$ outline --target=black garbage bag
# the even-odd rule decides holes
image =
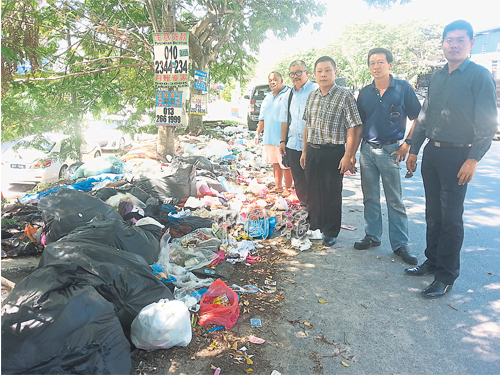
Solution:
[[[125,222],[121,219],[106,219],[99,215],[87,223],[76,228],[61,240],[77,243],[85,243],[105,245],[122,250],[134,253],[141,256],[149,265],[157,262],[160,251],[160,240],[163,232],[159,226],[151,224],[136,226],[131,225]]]
[[[2,342],[1,357],[1,374],[130,374],[132,367],[130,353],[130,345],[115,314],[113,305],[107,301],[91,286],[54,283],[43,283],[43,270],[38,270],[38,275],[31,280],[29,276],[15,287],[4,302],[2,309],[1,330]]]
[[[43,220],[51,226],[46,235],[46,241],[49,243],[56,241],[69,233],[74,229],[87,223],[99,214],[104,218],[122,220],[121,216],[115,208],[92,196],[84,192],[62,188],[40,199],[38,207],[42,213]]]
[[[187,156],[177,156],[172,160],[175,162],[177,161],[194,165],[197,169],[205,169],[211,172],[213,172],[214,168],[213,163],[207,158],[203,156],[195,155],[189,155]]]
[[[64,176],[65,174],[65,180],[67,184],[71,184],[75,182],[75,181],[70,178],[75,174],[75,173],[79,167],[83,165],[84,163],[80,161],[77,161],[69,166],[66,170]]]
[[[118,250],[100,244],[68,241],[66,238],[46,246],[39,263],[39,271],[44,270],[44,278],[40,277],[39,282],[43,285],[49,283],[63,285],[71,284],[86,285],[92,285],[104,298],[115,306],[115,311],[127,336],[129,332],[132,321],[142,308],[161,299],[174,299],[173,294],[163,281],[157,278],[150,267],[142,257],[132,253]],[[33,274],[29,277],[34,278]]]
[[[170,203],[172,198],[182,199],[192,196],[196,196],[196,168],[193,164],[185,163],[177,161],[179,162],[172,163],[160,176],[146,176],[140,175],[132,177],[132,184],[138,187],[154,198],[158,198],[163,203]]]

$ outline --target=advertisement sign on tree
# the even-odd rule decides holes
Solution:
[[[204,115],[208,114],[207,113],[207,96],[205,95],[200,95],[192,94],[191,97],[191,114]]]
[[[156,125],[178,126],[182,125],[181,119],[182,113],[182,92],[180,91],[173,92],[163,91],[156,91]]]
[[[189,82],[188,65],[189,67],[189,49],[188,38],[189,34],[184,32],[162,32],[158,33],[154,33],[154,68],[155,78],[154,83],[156,89],[170,87],[184,87],[188,86]]]
[[[194,88],[203,91],[203,93],[207,93],[207,78],[208,74],[195,68],[194,73]]]

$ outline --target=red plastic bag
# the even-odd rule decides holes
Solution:
[[[233,327],[239,317],[240,309],[238,304],[239,300],[239,296],[220,279],[218,279],[212,283],[207,291],[203,296],[200,302],[199,319],[199,325],[204,326],[208,324],[214,324],[223,325],[225,329],[229,329]]]

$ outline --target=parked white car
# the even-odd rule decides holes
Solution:
[[[84,135],[87,142],[99,144],[102,150],[110,150],[115,151],[119,150],[123,151],[127,145],[132,144],[132,139],[130,135],[124,132],[119,129],[121,122],[117,120],[108,121],[102,120],[96,120],[94,121],[90,121],[86,123]]]
[[[1,174],[2,180],[11,184],[35,184],[55,181],[64,176],[66,169],[76,161],[70,157],[60,160],[59,156],[67,152],[70,146],[68,136],[63,134],[55,133],[46,133],[42,135],[40,142],[34,142],[34,136],[26,137],[11,143],[10,147],[2,147]],[[101,156],[102,152],[98,145],[89,146],[89,143],[82,145],[82,159],[85,161],[95,157]]]

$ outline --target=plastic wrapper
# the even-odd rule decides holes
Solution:
[[[183,267],[174,263],[170,262],[170,243],[169,245],[170,235],[167,231],[160,240],[160,255],[157,264],[163,269],[166,274],[175,276],[174,285],[179,288],[189,288],[198,289],[210,286],[214,280],[210,278],[204,278],[202,279],[197,277],[191,272],[190,272]]]
[[[161,349],[168,349],[175,346],[179,346],[186,347],[191,341],[192,335],[190,317],[188,309],[184,303],[180,301],[161,300],[144,307],[134,320],[131,327],[131,338],[134,345],[138,348],[146,350]]]
[[[191,270],[201,268],[210,264],[218,256],[213,251],[209,249],[189,248],[184,247],[180,245],[172,245],[170,248],[170,261],[185,268],[187,270]]]
[[[199,320],[199,326],[205,326],[211,324],[223,325],[225,329],[231,329],[239,318],[240,308],[238,304],[239,299],[238,295],[221,280],[217,278],[211,285],[200,301]]]

